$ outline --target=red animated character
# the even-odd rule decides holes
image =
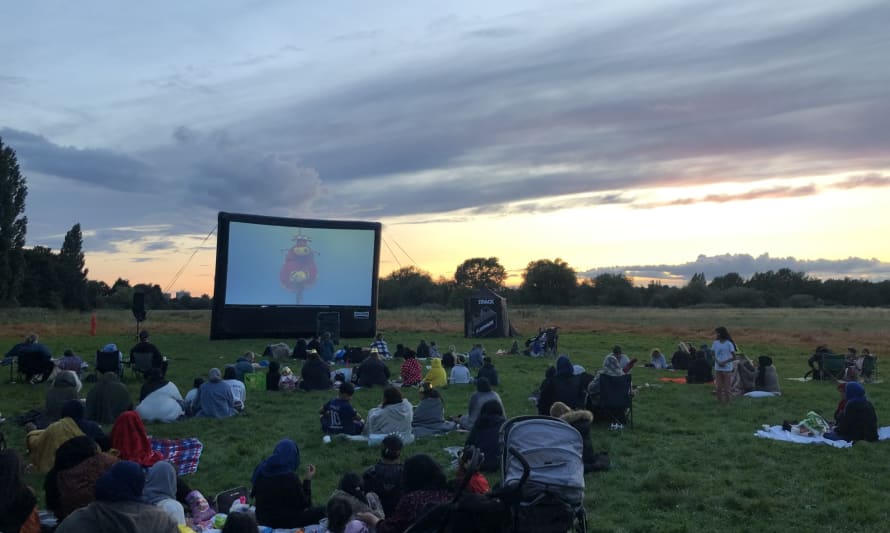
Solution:
[[[282,286],[295,294],[297,304],[301,303],[303,298],[303,291],[313,286],[317,278],[317,270],[314,259],[315,252],[310,246],[311,239],[307,236],[300,233],[292,238],[294,245],[288,250],[281,268],[279,278]]]

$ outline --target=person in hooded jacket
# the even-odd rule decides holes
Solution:
[[[141,467],[130,460],[116,463],[96,481],[96,499],[86,507],[76,510],[58,525],[55,533],[80,533],[88,531],[124,533],[176,533],[178,529],[177,524],[160,508],[143,502],[142,497],[145,484],[145,476]]]
[[[582,409],[576,410],[571,409],[565,404],[561,402],[556,402],[551,406],[550,415],[566,422],[575,428],[581,435],[583,442],[583,451],[582,458],[584,466],[584,472],[587,473],[594,470],[595,455],[592,444],[590,434],[594,416],[590,411]]]
[[[541,394],[542,398],[552,398],[552,402],[561,401],[573,409],[581,407],[584,402],[584,392],[581,387],[580,382],[580,377],[574,373],[574,368],[568,356],[562,355],[557,359],[556,368],[556,373],[553,379],[548,382],[546,386],[552,390],[545,392],[543,389]],[[541,405],[539,402],[539,410],[548,415],[553,402],[548,405]]]
[[[311,482],[316,473],[315,465],[306,465],[304,480],[300,480],[296,473],[300,463],[300,453],[295,441],[288,439],[283,439],[277,443],[272,455],[261,462],[255,469],[251,479],[253,488],[250,495],[255,499],[257,521],[262,525],[273,528],[293,529],[316,523],[324,516],[324,509],[312,506],[312,487]]]
[[[53,512],[57,520],[61,521],[74,511],[88,505],[95,500],[95,488],[97,480],[120,459],[110,454],[101,452],[95,441],[86,436],[79,436],[68,440],[57,449],[54,466],[47,474],[44,480],[45,499],[47,508]]]
[[[832,432],[824,434],[825,438],[833,440],[843,440],[854,442],[863,440],[873,442],[878,440],[876,412],[871,402],[867,399],[864,387],[859,382],[848,382],[844,387],[844,391],[846,402],[842,413],[838,413],[837,423]]]
[[[497,471],[500,466],[499,443],[499,435],[500,429],[506,419],[502,405],[497,400],[490,400],[483,405],[479,415],[476,419],[465,443],[466,447],[470,445],[477,447],[484,455],[484,459],[480,466],[480,471],[491,472]]]
[[[186,526],[185,515],[183,505],[176,499],[177,485],[177,478],[176,471],[173,465],[166,461],[159,461],[149,468],[146,473],[146,480],[142,498],[144,502],[159,507],[172,519],[179,525]]]
[[[440,359],[430,359],[429,361],[431,366],[423,380],[423,382],[430,383],[435,388],[439,388],[447,386],[448,380],[446,372],[443,366],[443,361]]]
[[[118,374],[114,372],[105,372],[100,376],[97,384],[89,391],[86,401],[86,418],[102,424],[112,424],[121,413],[132,408],[132,401],[126,386],[121,383]]]

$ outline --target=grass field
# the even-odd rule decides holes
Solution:
[[[548,324],[561,326],[560,351],[569,354],[573,361],[595,371],[613,344],[621,344],[629,355],[645,358],[654,346],[670,354],[680,339],[707,343],[714,325],[727,325],[742,350],[749,355],[769,354],[774,358],[785,395],[774,399],[738,399],[728,408],[718,408],[709,386],[661,384],[657,378],[672,373],[635,368],[634,383],[642,386],[635,399],[635,427],[619,433],[596,427],[592,436],[595,449],[610,451],[612,470],[588,476],[586,504],[592,531],[851,531],[890,531],[890,507],[883,502],[890,489],[890,443],[862,444],[843,450],[778,443],[752,437],[761,425],[801,419],[810,409],[831,416],[838,397],[830,383],[803,383],[783,379],[801,376],[806,369],[806,358],[816,345],[869,347],[879,358],[879,377],[890,383],[890,365],[880,360],[890,352],[890,309],[780,309],[758,310],[716,309],[674,310],[582,308],[512,308],[509,317],[525,336]],[[361,471],[377,459],[378,450],[359,443],[337,442],[323,445],[316,413],[330,393],[280,393],[248,392],[246,414],[230,420],[188,420],[172,424],[148,424],[149,433],[162,438],[198,437],[206,444],[199,471],[188,480],[206,494],[248,483],[252,470],[281,437],[291,437],[300,445],[303,463],[316,463],[319,473],[314,484],[316,502],[322,503],[344,471]],[[172,359],[168,376],[185,393],[194,377],[233,361],[244,350],[262,351],[265,345],[282,339],[208,341],[209,312],[154,312],[146,323],[155,343]],[[99,311],[97,337],[89,337],[89,314],[27,310],[0,311],[0,342],[6,349],[34,330],[56,355],[68,348],[87,355],[111,341],[128,350],[133,343],[134,327],[128,311]],[[462,315],[457,311],[414,309],[379,313],[379,327],[392,347],[400,342],[413,347],[422,338],[467,351],[472,340],[462,338]],[[507,356],[495,358],[503,382],[499,390],[510,416],[535,412],[527,397],[539,383],[549,361]],[[43,404],[44,387],[9,383],[4,373],[0,387],[0,410],[7,418]],[[462,444],[465,433],[421,440],[406,449],[406,453],[426,452],[446,465],[444,447]],[[877,409],[880,425],[890,425],[890,384],[867,385],[868,394]],[[443,392],[448,415],[464,412],[472,387],[451,387]],[[353,402],[362,413],[380,401],[380,389],[358,391]],[[12,446],[23,452],[23,429],[6,424],[5,431]],[[484,342],[488,353],[509,348],[510,338]],[[141,384],[128,372],[125,379],[135,399]],[[31,475],[32,486],[42,490],[42,477]],[[353,344],[367,344],[371,339],[353,339]]]

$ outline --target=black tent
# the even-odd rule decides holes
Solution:
[[[483,288],[478,290],[465,300],[465,337],[489,338],[510,337],[510,325],[507,315],[506,299],[489,289]]]

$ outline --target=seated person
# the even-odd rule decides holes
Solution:
[[[473,381],[469,369],[466,365],[465,356],[459,355],[457,360],[457,364],[452,368],[449,382],[452,384],[469,384]]]
[[[702,351],[698,351],[692,356],[687,373],[687,384],[694,384],[708,383],[714,381],[713,370],[713,365],[708,362],[705,355]]]
[[[421,339],[416,349],[416,357],[425,359],[430,357],[431,351],[429,346],[424,339]]]
[[[444,356],[443,359],[429,359],[431,367],[424,378],[423,382],[431,383],[434,388],[439,388],[447,386],[448,382],[445,370],[443,364]]]
[[[476,380],[476,392],[469,398],[467,413],[459,418],[459,424],[463,429],[470,430],[473,426],[481,411],[483,405],[489,401],[495,401],[501,405],[501,412],[504,412],[502,401],[498,393],[493,391],[487,378],[481,377]]]
[[[177,488],[177,475],[175,467],[167,461],[159,461],[149,468],[146,473],[146,480],[142,498],[143,502],[157,507],[163,510],[177,525],[185,527],[186,523],[185,514],[183,506],[176,498]]]
[[[132,408],[132,402],[127,387],[120,382],[119,375],[115,372],[105,372],[99,376],[98,383],[87,393],[86,406],[86,418],[101,424],[112,424],[121,413]]]
[[[198,408],[197,412],[197,416],[217,418],[223,418],[235,415],[237,412],[235,408],[235,398],[230,386],[222,380],[222,374],[218,368],[212,368],[209,372],[207,381],[200,386],[197,401]]]
[[[454,345],[449,345],[448,351],[443,354],[441,360],[441,365],[444,369],[449,370],[455,365],[456,357],[456,350]]]
[[[757,371],[753,363],[746,355],[741,353],[737,354],[736,371],[738,378],[738,386],[740,393],[745,394],[754,390],[755,390],[755,386]]]
[[[253,373],[258,366],[255,362],[256,360],[256,355],[253,351],[248,351],[238,358],[233,366],[234,366],[236,373],[236,377],[239,381],[244,382],[244,374]]]
[[[438,348],[436,341],[430,341],[429,348],[429,357],[436,358],[442,358],[442,355]]]
[[[276,446],[272,455],[261,462],[255,469],[251,479],[252,484],[251,497],[255,500],[257,521],[264,526],[273,528],[292,529],[316,523],[324,516],[324,510],[312,506],[312,488],[311,483],[316,473],[315,466],[310,464],[305,468],[305,477],[302,483],[296,473],[300,463],[300,453],[294,441],[284,438]]]
[[[365,435],[380,434],[412,434],[413,407],[409,401],[403,398],[400,389],[389,385],[383,391],[383,402],[377,407],[370,409],[363,432]]]
[[[594,470],[595,455],[592,444],[590,434],[594,416],[590,411],[584,410],[573,410],[561,402],[555,402],[551,407],[550,415],[566,422],[576,429],[581,434],[583,442],[583,453],[582,457],[584,466],[584,473],[588,473]]]
[[[691,359],[691,353],[689,348],[685,342],[680,342],[678,345],[678,349],[674,353],[671,360],[671,365],[674,370],[688,370]]]
[[[237,372],[233,366],[226,366],[223,375],[223,382],[229,386],[232,392],[234,399],[234,406],[237,411],[243,411],[245,407],[246,397],[246,387],[243,382],[237,379]]]
[[[847,382],[844,391],[846,402],[842,412],[838,416],[837,424],[831,432],[824,434],[825,438],[833,440],[844,440],[854,442],[862,440],[874,442],[878,440],[876,413],[873,406],[866,396],[864,387],[859,382]]]
[[[304,360],[307,358],[307,343],[305,339],[299,338],[296,342],[292,355],[292,359],[293,358]]]
[[[336,489],[332,494],[329,501],[337,499],[344,501],[349,506],[353,513],[364,512],[373,512],[382,518],[384,514],[380,508],[379,499],[375,494],[370,494],[366,491],[362,478],[353,472],[347,472],[341,478]],[[376,510],[371,510],[373,505]]]
[[[626,374],[628,371],[628,365],[630,365],[630,359],[627,355],[623,353],[622,347],[618,345],[613,346],[611,354],[615,356],[618,361],[619,365],[623,370]]]
[[[362,433],[364,422],[354,409],[351,403],[354,392],[354,386],[348,382],[340,384],[338,397],[328,401],[319,411],[322,432],[326,434],[338,434],[357,435]]]
[[[361,387],[386,386],[389,384],[390,371],[386,365],[381,359],[381,354],[372,348],[370,354],[359,366],[355,368],[356,379],[356,384]]]
[[[145,504],[142,500],[145,477],[144,472],[138,464],[124,460],[116,463],[96,481],[95,500],[87,506],[73,512],[56,528],[56,533],[78,533],[88,531],[112,531],[126,533],[139,531],[168,532],[172,533],[178,531],[176,523],[161,508]]]
[[[96,442],[104,452],[111,448],[109,438],[104,432],[101,426],[95,422],[85,418],[85,407],[83,402],[79,400],[69,400],[64,403],[61,413],[61,418],[71,418],[82,432]]]
[[[455,479],[453,483],[453,489],[456,493],[464,484],[467,473],[468,467],[477,457],[482,451],[473,446],[465,446],[459,456]],[[480,494],[487,494],[490,490],[490,486],[487,479],[479,470],[475,470],[468,480],[466,480],[465,493]],[[479,458],[480,462],[485,458]]]
[[[372,350],[376,349],[382,359],[391,359],[392,355],[388,349],[388,346],[386,342],[382,333],[378,333],[375,338],[370,347]]]
[[[400,437],[396,435],[389,435],[383,439],[381,447],[381,459],[374,465],[368,468],[364,473],[362,478],[364,487],[367,492],[374,492],[380,499],[385,515],[391,515],[395,510],[401,496],[403,479],[403,466],[400,460],[403,443]]]
[[[549,380],[546,385],[550,390],[546,391],[542,390],[541,397],[546,398],[552,397],[553,401],[560,401],[568,405],[574,409],[583,406],[585,396],[584,392],[581,388],[579,375],[575,375],[574,368],[568,356],[562,354],[557,360],[556,369],[556,373],[552,380]],[[546,405],[546,412],[549,413],[550,405]],[[539,404],[539,409],[544,407]],[[595,376],[593,381],[597,381]]]
[[[395,351],[394,357],[399,358],[404,358],[409,354],[413,357],[417,356],[415,352],[410,347],[406,347],[402,344],[397,344],[396,349],[396,353]]]
[[[329,390],[332,386],[330,368],[327,363],[321,360],[320,356],[315,350],[309,350],[307,359],[303,364],[301,371],[301,375],[302,379],[299,384],[299,388],[303,390]]]
[[[129,363],[132,367],[134,363],[134,354],[139,353],[151,353],[151,367],[161,370],[161,377],[165,376],[168,368],[168,361],[154,344],[149,341],[149,332],[146,330],[141,330],[138,335],[139,341],[130,351],[130,356]]]
[[[484,404],[470,431],[465,444],[477,447],[484,455],[484,459],[480,467],[480,471],[495,472],[500,468],[499,435],[501,427],[505,421],[505,416],[502,405],[498,401],[492,400]]]
[[[277,361],[270,361],[268,371],[266,377],[266,391],[279,391],[279,384],[281,376],[280,367],[280,363]]]
[[[483,358],[483,364],[478,373],[476,378],[487,378],[491,386],[499,386],[499,378],[498,373],[490,357],[487,356]]]
[[[120,375],[122,375],[123,367],[123,356],[116,344],[110,343],[105,345],[102,349],[97,352],[96,371],[100,373],[111,371],[114,371],[113,364],[105,363],[104,364],[100,362],[100,355],[116,354],[117,364],[116,372]],[[110,359],[115,359],[111,356],[109,356]]]
[[[165,459],[164,455],[152,449],[150,440],[142,420],[135,411],[126,411],[120,415],[113,425],[110,436],[112,448],[118,451],[120,459],[137,463],[144,468],[148,468],[160,461]]]
[[[392,514],[387,514],[385,519],[381,519],[372,513],[360,513],[356,516],[379,533],[401,533],[417,521],[430,506],[450,501],[451,495],[448,489],[447,478],[439,465],[429,455],[420,454],[410,457],[404,464],[404,491],[398,505]]]
[[[422,379],[422,369],[420,363],[414,354],[406,353],[404,357],[404,361],[400,368],[401,382],[402,387],[407,387],[414,386],[420,383]]]
[[[70,418],[62,418],[48,425],[46,429],[37,429],[32,422],[25,425],[26,437],[26,444],[29,454],[29,458],[36,471],[44,474],[50,471],[54,464],[57,449],[65,442],[70,439],[84,434],[74,420]]]
[[[193,388],[188,391],[184,399],[184,407],[187,416],[193,416],[197,413],[198,407],[197,401],[200,387],[204,383],[204,379],[201,377],[196,377],[193,381]]]
[[[433,388],[430,383],[424,383],[419,390],[421,401],[414,409],[412,424],[412,430],[415,437],[421,437],[444,434],[453,431],[456,427],[456,423],[445,420],[444,407],[441,395],[437,389]]]
[[[587,391],[587,398],[586,403],[588,408],[593,408],[599,406],[600,388],[600,384],[601,376],[605,375],[615,377],[619,377],[625,375],[618,360],[613,354],[609,354],[604,358],[603,366],[596,374],[588,386]]]
[[[467,366],[472,369],[478,369],[482,367],[483,363],[484,354],[485,354],[482,344],[476,343],[470,351],[468,355],[468,361]]]
[[[37,334],[30,334],[25,338],[23,342],[18,344],[13,347],[6,353],[6,357],[16,357],[19,371],[25,375],[26,381],[33,383],[43,382],[47,380],[55,368],[52,358],[52,354],[47,347],[39,342],[39,338]]]
[[[807,362],[810,369],[805,375],[804,378],[812,374],[812,379],[817,380],[822,379],[823,372],[823,357],[826,355],[831,355],[832,351],[825,345],[819,345],[815,350],[813,354],[808,358]]]
[[[284,391],[292,391],[296,390],[297,386],[297,379],[294,375],[290,367],[286,366],[281,369],[281,376],[279,379],[279,390]]]
[[[0,531],[7,531],[15,533],[36,533],[41,531],[41,526],[38,514],[37,499],[32,488],[26,483],[25,464],[16,451],[8,449],[0,451]]]
[[[63,405],[69,400],[77,400],[79,397],[79,392],[81,388],[81,384],[74,372],[68,371],[60,371],[53,380],[52,385],[47,389],[45,402],[46,416],[50,421],[57,421],[61,416]]]
[[[556,371],[555,366],[551,365],[545,371],[544,378],[538,388],[533,395],[539,415],[548,416],[550,407],[554,401],[554,390],[551,382],[555,379]]]
[[[62,370],[72,371],[79,376],[83,369],[84,360],[70,349],[65,351],[63,357],[56,362],[56,367]]]
[[[161,368],[152,368],[149,372],[146,382],[143,386],[140,395],[140,401],[135,410],[144,421],[150,421],[173,422],[186,414],[183,406],[185,402],[175,384],[163,378]]]
[[[659,348],[654,348],[650,354],[650,362],[645,365],[646,367],[650,367],[663,370],[669,368],[665,357]]]
[[[769,392],[777,395],[781,394],[778,376],[772,360],[769,356],[762,355],[758,357],[758,363],[757,372],[755,380],[755,390],[760,391]]]
[[[68,440],[57,449],[54,467],[47,473],[44,482],[46,507],[52,511],[58,521],[62,521],[75,510],[85,507],[95,500],[95,487],[97,480],[119,460],[116,456],[101,452],[95,441],[87,436],[79,436]]]
[[[327,525],[326,532],[335,533],[370,533],[367,525],[354,517],[356,512],[355,507],[347,499],[340,497],[333,497],[328,500],[324,510],[327,521]],[[369,510],[360,512],[371,512]]]

